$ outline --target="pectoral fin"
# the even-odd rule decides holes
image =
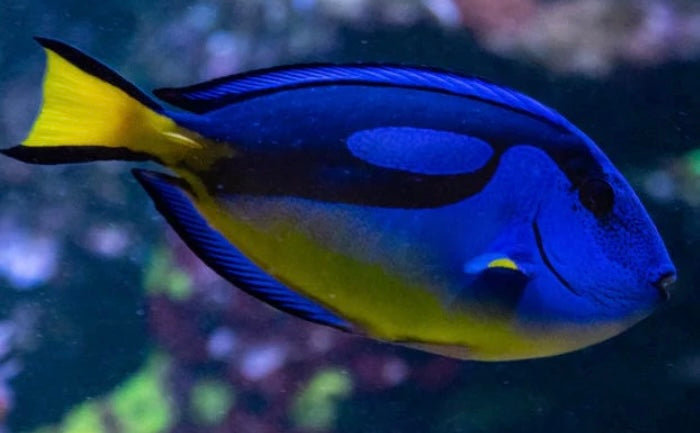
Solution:
[[[466,286],[460,293],[458,299],[463,302],[475,303],[490,310],[494,310],[504,313],[512,312],[517,306],[531,278],[522,270],[514,260],[505,256],[494,258],[491,254],[475,258],[464,267],[468,277]]]
[[[515,224],[505,231],[487,248],[485,252],[470,259],[464,264],[463,270],[466,276],[466,283],[464,287],[456,298],[462,302],[474,304],[504,313],[513,311],[518,305],[528,284],[535,274],[535,259],[532,246],[532,235],[528,228],[527,224]]]
[[[491,269],[506,269],[523,273],[523,271],[515,260],[502,253],[487,253],[477,257],[465,264],[464,269],[466,273],[475,275]]]

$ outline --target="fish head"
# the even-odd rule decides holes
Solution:
[[[669,297],[669,287],[676,277],[676,271],[657,229],[629,183],[595,145],[590,144],[586,159],[574,157],[562,164],[568,173],[553,180],[548,186],[533,224],[534,237],[541,256],[543,269],[560,288],[587,302],[587,319],[613,320],[627,327],[651,313],[654,308]]]

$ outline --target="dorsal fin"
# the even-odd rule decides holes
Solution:
[[[348,65],[316,64],[272,68],[224,77],[182,88],[163,88],[153,91],[157,97],[175,106],[197,113],[204,113],[253,97],[285,90],[324,85],[341,85],[346,84],[403,87],[426,90],[472,98],[504,107],[539,119],[569,131],[575,128],[557,112],[514,90],[488,82],[482,79],[430,68],[420,67],[374,64],[352,64]]]

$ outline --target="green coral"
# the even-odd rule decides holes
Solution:
[[[165,356],[153,355],[142,369],[131,377],[110,396],[96,401],[89,401],[80,405],[69,412],[59,426],[43,426],[32,433],[104,433],[114,431],[121,431],[131,433],[163,433],[169,430],[174,423],[176,415],[170,401],[166,398],[169,394],[163,385],[164,381],[164,373],[168,367],[168,361]]]
[[[304,389],[299,392],[294,401],[291,414],[292,420],[297,427],[304,430],[317,431],[332,429],[336,421],[338,404],[341,399],[348,396],[352,390],[352,382],[350,376],[338,369],[327,369],[320,371],[314,375]]]
[[[172,299],[176,301],[185,301],[192,295],[192,281],[188,274],[177,268],[173,261],[172,255],[168,249],[160,247],[154,250],[145,271],[144,282],[144,286],[149,294],[164,293]]]
[[[686,154],[686,159],[690,166],[692,173],[697,176],[700,176],[700,149],[694,149]]]
[[[235,403],[235,395],[229,386],[222,382],[211,379],[206,379],[195,384],[191,391],[190,398],[190,410],[193,418],[199,423],[205,425],[214,425],[218,424],[223,420]]]
[[[62,424],[61,431],[67,433],[101,433],[106,431],[102,422],[102,413],[97,403],[87,403],[78,407],[69,413]]]
[[[163,388],[163,374],[167,367],[167,362],[163,356],[154,356],[148,362],[145,368],[125,382],[112,396],[111,401],[112,410],[123,430],[132,433],[158,433],[167,431],[173,423],[173,410],[167,398],[168,393]]]
[[[140,372],[133,376],[116,391],[111,398],[111,406],[114,414],[123,431],[131,433],[159,433],[167,431],[174,421],[173,410],[166,396],[168,394],[162,385],[163,381],[163,373],[167,367],[167,362],[164,357],[154,356]]]

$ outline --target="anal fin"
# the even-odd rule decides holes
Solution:
[[[132,173],[151,197],[156,207],[185,242],[207,265],[224,278],[251,295],[278,309],[309,321],[348,331],[352,328],[348,323],[323,307],[287,288],[262,270],[237,249],[220,233],[208,224],[206,220],[198,211],[193,204],[183,180],[157,172],[135,169]]]

